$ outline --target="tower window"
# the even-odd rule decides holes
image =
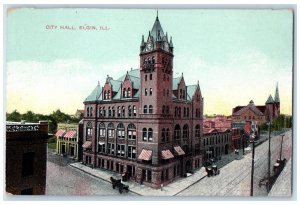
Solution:
[[[149,105],[149,112],[150,114],[153,113],[153,106],[151,105]]]
[[[150,74],[150,80],[152,80],[152,74]]]
[[[147,89],[145,89],[145,96],[147,96]]]
[[[129,87],[127,90],[127,97],[131,97],[131,91]]]
[[[144,105],[143,113],[147,113],[147,105]]]
[[[149,95],[152,96],[152,90],[153,92],[152,88],[150,88]]]

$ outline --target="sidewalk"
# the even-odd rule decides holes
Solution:
[[[161,189],[155,189],[144,185],[140,185],[140,184],[131,180],[127,182],[121,182],[127,185],[129,185],[129,190],[132,192],[142,196],[173,196],[177,194],[191,186],[202,179],[207,175],[203,166],[201,169],[197,171],[189,177],[176,179],[174,182],[169,184],[165,186]],[[94,169],[84,165],[81,163],[73,163],[69,165],[72,167],[80,170],[97,178],[103,179],[104,180],[110,183],[110,177],[112,176],[115,178],[121,178],[120,174],[110,171],[96,168]]]

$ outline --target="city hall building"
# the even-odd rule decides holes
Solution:
[[[173,79],[173,53],[174,49],[172,41],[163,30],[157,16],[153,27],[145,40],[143,35],[140,47],[140,68],[127,71],[117,79],[107,76],[105,83],[102,87],[99,83],[84,102],[84,112],[83,163],[89,166],[102,168],[114,171],[121,174],[126,173],[131,179],[152,187],[157,188],[169,183],[175,179],[202,166],[202,157],[200,144],[203,133],[203,102],[199,82],[194,85],[186,85],[183,75]]]

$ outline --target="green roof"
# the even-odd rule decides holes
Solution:
[[[187,86],[187,100],[192,100],[192,98],[194,94],[197,89],[198,85],[191,85]]]
[[[267,98],[266,104],[274,103],[274,101],[271,95],[269,95],[268,100]]]
[[[183,76],[179,76],[181,77],[173,78],[173,90],[177,90],[178,88],[178,84],[179,84],[182,77]]]
[[[95,101],[100,99],[102,95],[101,96],[102,90],[102,89],[100,85],[97,85],[96,87],[91,93],[84,101],[84,102],[88,102]]]

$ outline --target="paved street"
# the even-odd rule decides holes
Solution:
[[[163,191],[149,188],[134,183],[130,184],[131,192],[123,193],[122,196],[132,196],[138,195],[159,196],[169,196],[173,195],[184,196],[250,196],[250,190],[251,156],[251,151],[247,151],[245,156],[240,155],[239,158],[232,154],[222,158],[224,162],[231,162],[223,166],[220,170],[220,174],[214,177],[203,177],[200,170],[190,177],[181,179],[165,187]],[[46,195],[97,195],[101,196],[108,195],[120,195],[117,189],[113,190],[107,179],[110,174],[102,170],[90,169],[84,166],[87,170],[84,172],[68,165],[73,162],[73,166],[81,166],[80,163],[75,163],[71,159],[60,157],[49,151],[47,165],[47,180]],[[268,169],[267,163],[268,161],[268,140],[256,147],[255,151],[254,196],[267,196],[267,191],[265,186],[258,187],[260,179],[267,177]],[[271,138],[271,153],[272,157],[271,164],[271,171],[275,162],[279,157],[281,138],[279,135]],[[282,153],[282,158],[291,159],[291,130],[284,137]],[[87,175],[85,172],[91,173]]]
[[[117,189],[113,190],[111,184],[103,180],[96,178],[84,173],[74,169],[67,165],[73,162],[66,158],[61,157],[54,154],[50,152],[48,155],[47,168],[46,191],[46,195],[96,195],[100,196],[115,195],[120,195]],[[134,196],[135,194],[131,192],[123,193],[122,196]]]
[[[245,154],[245,156],[226,165],[222,168],[220,174],[214,177],[206,177],[192,186],[177,195],[180,196],[250,196],[251,164],[251,153]],[[267,196],[267,191],[265,186],[259,187],[259,180],[267,176],[268,170],[268,140],[260,145],[255,149],[255,154],[254,191],[254,196]],[[279,157],[281,138],[280,136],[276,136],[271,139],[271,170],[277,158]],[[292,145],[291,130],[285,134],[283,143],[282,158],[291,159]]]

